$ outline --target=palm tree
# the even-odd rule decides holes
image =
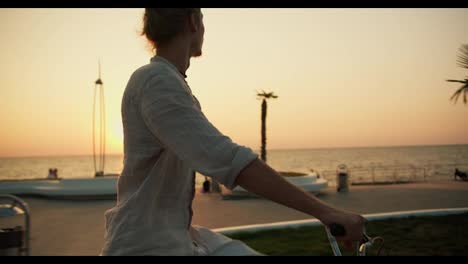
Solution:
[[[452,96],[449,100],[453,100],[455,104],[461,95],[463,92],[463,100],[466,106],[467,102],[468,82],[468,77],[463,80],[446,80],[449,82],[454,82],[461,83],[462,85]],[[457,62],[460,67],[468,69],[468,44],[463,44],[459,49],[460,54],[458,56]]]
[[[263,90],[261,94],[257,92],[258,99],[262,99],[261,112],[261,158],[265,163],[266,161],[266,123],[267,103],[266,99],[275,99],[279,97],[273,94],[273,92],[267,93]]]

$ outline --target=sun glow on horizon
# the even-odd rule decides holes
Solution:
[[[468,106],[453,104],[448,99],[459,86],[445,79],[463,79],[467,71],[456,65],[457,51],[460,45],[468,42],[468,9],[253,9],[203,9],[206,32],[202,58],[192,59],[187,79],[205,114],[214,125],[237,143],[248,146],[256,151],[260,149],[260,101],[255,98],[256,91],[272,91],[280,97],[268,102],[267,125],[267,149],[324,148],[369,146],[468,144]],[[93,85],[97,75],[97,61],[101,61],[105,96],[107,128],[106,153],[118,154],[123,152],[123,132],[120,108],[123,92],[130,75],[139,67],[148,63],[151,56],[146,42],[139,34],[143,9],[0,9],[0,30],[2,34],[0,96],[2,107],[0,114],[0,156],[92,155],[92,121]]]

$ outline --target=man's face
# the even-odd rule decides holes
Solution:
[[[192,44],[192,57],[200,57],[202,54],[202,49],[204,38],[204,34],[205,30],[203,20],[203,15],[200,11],[200,16],[198,25],[197,26],[197,30],[194,34],[194,36]]]

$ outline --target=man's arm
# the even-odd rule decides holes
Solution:
[[[236,179],[236,183],[248,191],[256,194],[283,205],[297,210],[315,217],[328,227],[334,223],[344,225],[347,235],[338,239],[346,241],[359,241],[362,239],[364,218],[356,214],[342,211],[334,208],[321,201],[314,196],[290,183],[286,180],[273,169],[259,159],[256,159],[243,169]]]

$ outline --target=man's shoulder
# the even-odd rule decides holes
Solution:
[[[172,78],[171,69],[162,63],[158,62],[153,62],[142,66],[135,70],[132,76],[145,79],[146,76],[146,78],[159,77],[165,77]]]
[[[164,63],[155,61],[145,65],[135,70],[130,79],[127,88],[131,90],[138,91],[139,95],[146,92],[154,93],[157,91],[158,94],[165,93],[173,93],[182,91],[186,91],[190,90],[184,86],[186,86],[184,82],[178,74],[172,69]]]

